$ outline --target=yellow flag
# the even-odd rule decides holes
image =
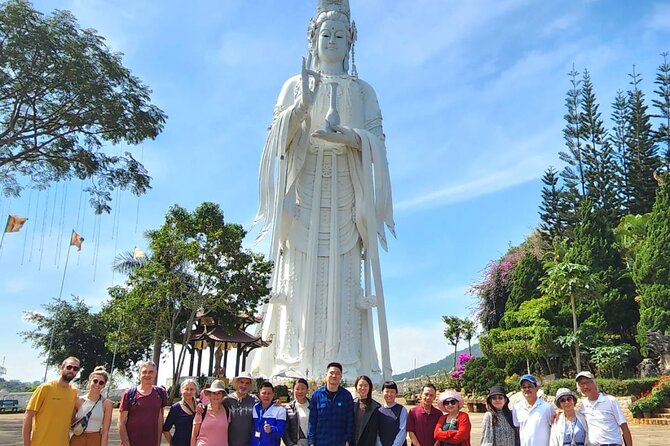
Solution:
[[[81,252],[82,244],[84,242],[84,238],[79,235],[78,233],[73,230],[72,233],[70,244],[71,246],[75,246],[79,249],[77,250]]]
[[[135,246],[133,250],[133,258],[135,259],[146,258],[146,254],[137,247]]]
[[[7,223],[5,230],[6,233],[15,232],[19,232],[24,223],[28,220],[26,218],[16,215],[9,215]]]

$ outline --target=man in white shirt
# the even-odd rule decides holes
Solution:
[[[585,416],[588,426],[588,438],[590,443],[601,446],[611,446],[620,445],[633,446],[632,437],[625,417],[616,399],[613,397],[600,392],[592,372],[584,371],[576,375],[577,388],[587,398],[582,403],[579,411]]]
[[[520,385],[524,400],[513,407],[513,425],[519,429],[520,441],[521,446],[548,446],[550,442],[550,434],[552,421],[555,415],[555,411],[551,404],[537,397],[538,387],[536,378],[530,374],[521,376]]]

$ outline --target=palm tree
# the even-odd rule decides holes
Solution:
[[[477,334],[477,327],[474,321],[470,318],[466,318],[461,321],[462,335],[464,339],[468,341],[468,351],[470,355],[472,355],[471,342],[472,338]]]
[[[446,316],[446,315],[442,317],[447,327],[444,331],[444,335],[447,339],[454,347],[454,361],[453,368],[456,369],[457,351],[457,346],[462,334],[462,326],[463,320],[455,316]]]
[[[145,264],[148,260],[148,257],[136,247],[132,252],[128,251],[118,254],[115,258],[112,267],[113,271],[124,274],[128,274]]]

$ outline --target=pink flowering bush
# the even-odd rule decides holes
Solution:
[[[523,256],[528,252],[530,252],[537,257],[541,256],[538,248],[532,247],[513,248],[500,259],[496,261],[489,262],[485,269],[479,282],[472,284],[467,293],[477,296],[479,301],[477,313],[477,317],[485,330],[497,327],[500,320],[504,312],[506,302],[510,292],[512,284],[512,275],[517,265]]]
[[[456,379],[461,379],[466,367],[467,362],[474,358],[474,356],[467,353],[463,353],[458,356],[457,363],[456,367],[449,373],[449,377]]]

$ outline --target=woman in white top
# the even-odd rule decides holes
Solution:
[[[307,428],[310,409],[310,401],[307,397],[308,389],[308,382],[303,378],[298,378],[293,385],[293,394],[294,398],[286,407],[287,416],[285,432],[282,438],[285,446],[307,446]]]
[[[107,446],[112,415],[113,407],[112,401],[102,396],[102,391],[109,380],[109,375],[105,370],[104,366],[97,366],[89,376],[87,388],[89,392],[82,398],[78,398],[77,405],[76,421],[84,417],[90,412],[90,416],[85,431],[80,435],[73,435],[70,440],[70,446]]]

